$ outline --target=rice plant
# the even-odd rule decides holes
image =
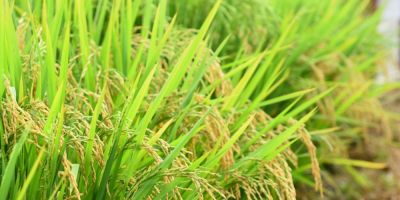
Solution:
[[[323,155],[323,159],[319,159],[320,164],[328,165],[330,170],[323,170],[327,184],[338,189],[333,190],[332,195],[340,195],[334,198],[341,198],[342,190],[362,190],[353,185],[358,185],[367,190],[373,188],[373,183],[355,168],[387,168],[386,161],[393,151],[387,146],[397,146],[398,113],[385,109],[382,99],[387,97],[389,92],[399,88],[399,83],[378,84],[375,80],[378,72],[382,72],[387,53],[383,38],[376,32],[380,18],[381,10],[371,14],[369,1],[313,1],[273,0],[265,1],[251,0],[247,1],[231,0],[224,2],[212,28],[214,36],[214,46],[228,38],[227,47],[224,51],[226,57],[222,62],[228,62],[239,57],[248,56],[264,50],[270,53],[264,61],[264,66],[279,66],[283,62],[282,78],[287,79],[269,96],[273,97],[286,96],[285,93],[314,88],[306,97],[311,98],[336,85],[336,89],[325,98],[318,101],[319,111],[312,119],[308,129],[312,132],[314,142],[318,147],[319,155]],[[197,18],[182,19],[180,23],[196,28],[205,14],[200,8],[211,6],[212,1],[194,1],[189,4],[179,1],[171,1],[171,9],[178,12],[197,13]],[[257,101],[257,96],[265,87],[265,82],[273,72],[274,68],[265,69],[259,66],[252,81],[256,84],[254,92],[244,93],[244,97]],[[281,103],[272,105],[267,97],[262,104],[262,108],[270,114],[277,115],[290,103]],[[312,167],[307,163],[293,172],[295,180],[310,185],[314,185],[302,170]],[[342,186],[336,185],[330,174],[343,173],[355,178]],[[238,81],[244,74],[240,74],[233,78],[234,82]],[[275,47],[282,48],[276,52],[270,51]],[[353,198],[362,198],[360,193]],[[209,5],[200,7],[199,3]],[[390,99],[398,99],[397,95]],[[227,71],[235,68],[226,68]],[[331,170],[333,164],[335,171]]]
[[[346,146],[346,139],[357,140],[359,133],[377,129],[384,130],[390,143],[393,117],[383,110],[378,97],[399,85],[376,85],[372,81],[382,54],[374,56],[378,46],[374,30],[379,14],[365,17],[364,8],[353,1],[336,1],[320,3],[316,1],[260,1],[256,0],[178,1],[106,0],[96,1],[46,0],[42,1],[19,0],[0,2],[0,103],[1,172],[0,200],[5,199],[296,199],[302,185],[311,186],[319,197],[324,196],[325,172],[320,164],[346,165],[355,177],[353,167],[383,168],[384,164],[351,159],[342,151],[329,151],[324,142]],[[348,133],[342,137],[329,134],[338,130]]]

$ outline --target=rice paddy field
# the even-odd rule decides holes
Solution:
[[[400,193],[400,83],[387,81],[379,84],[376,80],[377,74],[384,74],[390,43],[377,32],[382,10],[373,11],[368,0],[70,0],[1,0],[0,8],[0,200],[11,199],[207,199],[400,199]]]

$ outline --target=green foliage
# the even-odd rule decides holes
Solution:
[[[36,1],[23,0],[0,2],[0,94],[1,100],[0,149],[0,199],[209,199],[296,199],[295,183],[311,185],[319,192],[323,191],[317,153],[311,137],[316,141],[320,153],[328,149],[319,141],[328,134],[312,134],[318,131],[322,133],[343,130],[353,131],[355,127],[385,127],[385,131],[391,131],[389,118],[380,106],[378,97],[398,87],[396,84],[380,86],[373,83],[377,63],[383,54],[375,55],[378,39],[375,30],[379,15],[365,16],[366,3],[360,4],[355,1],[248,0],[212,1],[205,0],[182,1],[103,0],[99,1]],[[333,152],[320,161],[329,164],[359,167],[381,168],[383,164],[343,158],[343,154]],[[365,103],[372,103],[383,112],[365,110],[375,119],[386,119],[373,124],[357,123],[371,119],[353,115]],[[359,137],[357,132],[350,136],[355,140]]]

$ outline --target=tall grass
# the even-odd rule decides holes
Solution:
[[[203,1],[177,1],[114,0],[110,1],[26,1],[0,2],[0,32],[1,162],[0,199],[227,199],[296,199],[295,184],[308,184],[323,195],[323,188],[317,150],[312,140],[312,135],[323,153],[326,149],[321,140],[332,142],[324,133],[336,131],[336,126],[352,132],[356,124],[370,120],[353,112],[365,102],[380,108],[379,101],[375,98],[397,85],[377,86],[371,82],[378,56],[371,56],[376,45],[371,41],[378,16],[363,17],[363,8],[351,2],[321,3],[310,1],[303,5],[301,1],[255,1],[255,7],[249,7],[253,1]],[[329,153],[330,157],[319,159],[324,163],[330,163],[381,168],[381,163],[354,161],[336,153]],[[391,130],[389,120],[383,111],[374,113],[373,119],[379,119],[373,126]],[[349,95],[353,87],[362,89]],[[369,125],[362,123],[361,128],[370,129]],[[253,24],[257,31],[251,34]],[[244,4],[245,11],[238,10]],[[325,71],[325,65],[333,71]]]
[[[371,189],[373,182],[365,178],[355,168],[385,168],[385,161],[390,153],[388,147],[396,145],[395,139],[398,114],[384,108],[381,99],[391,91],[399,87],[398,83],[377,84],[375,78],[377,73],[384,71],[382,67],[387,53],[383,45],[384,41],[377,31],[381,10],[373,13],[369,10],[369,1],[312,1],[272,0],[267,1],[251,0],[247,1],[232,0],[224,2],[212,28],[213,36],[212,44],[217,45],[228,38],[227,47],[223,52],[226,56],[222,63],[231,61],[241,57],[253,55],[264,51],[269,52],[261,62],[261,66],[283,66],[279,79],[286,79],[268,97],[283,97],[287,93],[314,87],[314,91],[307,94],[305,98],[310,99],[333,86],[337,88],[325,98],[318,101],[319,111],[308,124],[313,136],[313,141],[317,144],[319,153],[323,158],[319,159],[321,164],[329,166],[329,170],[322,171],[330,186],[337,188],[331,195],[340,194],[342,189],[347,190],[355,185],[361,185],[363,189]],[[197,17],[181,19],[180,23],[196,28],[202,19],[206,9],[213,1],[194,1],[188,3],[176,1],[170,2],[171,12],[195,13]],[[265,89],[267,81],[276,68],[258,67],[251,78],[255,85],[253,90],[249,89],[242,96],[258,102],[257,95]],[[353,177],[357,184],[350,183],[342,186],[331,184],[335,182],[329,174],[340,172],[331,168],[340,166],[344,173]],[[290,103],[269,104],[270,100],[267,98],[261,103],[263,110],[274,116],[278,115]],[[313,185],[301,170],[312,167],[306,161],[304,166],[300,166],[293,174],[296,181]],[[234,83],[239,82],[240,78],[247,75],[247,70],[245,74],[239,74],[232,79]],[[361,149],[361,156],[352,156],[354,149]],[[378,163],[364,162],[364,158]],[[280,47],[280,51],[274,52],[274,47]],[[223,69],[228,71],[236,69],[227,67]],[[353,198],[362,198],[359,193]]]

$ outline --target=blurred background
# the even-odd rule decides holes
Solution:
[[[392,47],[392,52],[388,59],[387,68],[388,71],[387,76],[392,80],[400,80],[400,75],[399,71],[400,67],[400,51],[399,47],[400,29],[400,0],[385,0],[387,1],[379,0],[374,0],[373,4],[374,4],[375,9],[380,6],[384,7],[381,21],[379,27],[379,32],[384,35],[388,41],[388,44]],[[381,82],[383,78],[382,74],[378,79]]]

